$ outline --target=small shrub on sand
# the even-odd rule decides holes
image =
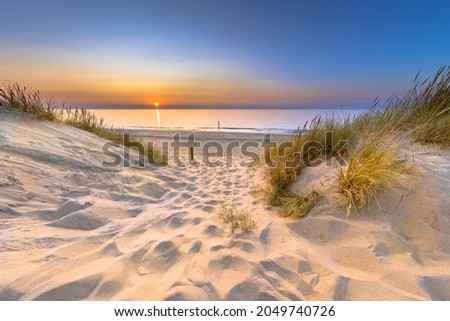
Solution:
[[[244,233],[251,231],[256,227],[256,223],[250,216],[247,210],[242,208],[238,209],[232,206],[226,204],[222,204],[217,215],[220,220],[225,224],[230,224],[231,230],[233,235],[238,228]]]

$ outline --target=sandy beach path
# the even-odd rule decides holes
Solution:
[[[12,111],[0,110],[0,300],[376,300],[450,300],[450,183],[450,156],[426,153],[416,156],[422,175],[404,195],[392,193],[382,196],[386,201],[384,210],[373,207],[348,220],[342,209],[330,209],[301,220],[282,219],[254,192],[263,184],[262,167],[243,167],[237,162],[211,167],[201,162],[198,166],[179,167],[174,165],[154,168],[106,168],[100,164],[108,158],[101,152],[105,141],[85,132],[61,125],[37,121]],[[222,202],[246,209],[257,224],[252,234],[235,234],[216,217],[219,206]],[[222,136],[214,138],[222,142],[230,141]]]

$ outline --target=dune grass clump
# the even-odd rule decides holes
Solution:
[[[264,191],[270,205],[279,206],[281,216],[301,217],[316,203],[304,195],[292,195],[288,189],[305,167],[317,164],[316,160],[323,160],[328,157],[335,157],[346,162],[337,170],[337,184],[345,199],[345,205],[349,211],[353,208],[358,210],[367,205],[371,199],[375,199],[380,189],[398,184],[402,176],[411,174],[411,170],[406,167],[406,159],[398,154],[399,145],[393,138],[400,135],[420,143],[434,143],[445,147],[450,145],[450,67],[443,66],[430,78],[420,82],[417,74],[411,88],[403,98],[391,97],[382,108],[378,108],[378,102],[369,110],[355,117],[325,117],[318,115],[308,122],[292,136],[289,148],[284,141],[270,151],[270,155],[275,165],[267,167],[265,174],[266,187]]]
[[[413,172],[406,164],[407,158],[398,154],[398,150],[400,143],[384,136],[374,136],[364,139],[352,150],[346,167],[340,167],[337,171],[337,182],[341,192],[344,197],[348,215],[352,208],[359,210],[368,204],[371,199],[375,199],[378,203],[376,196],[381,189],[392,187],[399,184],[402,177]]]
[[[310,162],[318,158],[325,156],[334,156],[338,153],[345,154],[348,150],[348,145],[344,143],[353,141],[357,134],[353,116],[347,115],[343,115],[343,117],[336,117],[334,114],[329,117],[318,115],[311,120],[305,123],[301,129],[300,126],[288,141],[282,142],[276,147],[270,148],[270,157],[273,159],[278,157],[277,161],[280,161],[288,164],[293,162],[294,166],[299,166],[306,165]],[[332,148],[338,146],[343,148]]]
[[[271,206],[281,206],[283,202],[283,198],[286,192],[285,191],[296,179],[300,169],[300,167],[286,167],[286,161],[282,158],[276,158],[273,167],[268,167],[265,172],[265,178],[267,185],[263,190],[264,195],[268,198],[268,201]]]
[[[320,195],[317,191],[313,190],[307,194],[297,193],[286,193],[282,198],[282,202],[279,213],[280,216],[283,217],[300,218],[306,216],[312,209],[316,204],[320,198]]]
[[[407,119],[408,124],[413,128],[412,135],[418,142],[425,143],[437,143],[446,146],[450,145],[450,67],[441,67],[432,79],[428,81],[420,83],[416,80],[416,84],[410,92],[406,99],[405,103],[413,106],[408,118]]]
[[[230,224],[231,232],[234,234],[236,230],[240,230],[244,233],[252,231],[256,227],[256,223],[250,216],[247,210],[242,208],[236,208],[232,206],[226,204],[222,204],[217,215],[218,218],[225,224]]]
[[[35,116],[39,119],[54,122],[62,123],[90,132],[100,137],[117,143],[130,148],[134,147],[135,141],[131,141],[127,142],[124,138],[125,131],[123,129],[108,125],[103,118],[99,118],[94,114],[82,108],[67,108],[63,105],[61,109],[53,106],[51,102],[43,102],[42,95],[39,91],[30,91],[25,87],[21,87],[16,83],[12,85],[7,85],[0,89],[0,106],[10,107]],[[159,150],[150,148],[146,144],[142,144],[144,147],[143,155],[149,162],[163,165],[167,165],[167,159],[165,159]]]
[[[355,121],[360,128],[365,127],[370,127],[372,131],[381,132],[395,132],[404,131],[410,133],[413,140],[422,143],[433,143],[448,147],[450,140],[450,66],[442,66],[435,74],[432,78],[428,78],[423,81],[419,81],[419,74],[415,77],[412,87],[401,99],[396,97],[390,97],[383,108],[379,109],[373,109],[358,116]]]
[[[63,110],[65,116],[64,118],[64,122],[69,125],[86,131],[93,132],[99,131],[106,128],[107,125],[103,118],[99,118],[94,114],[84,109],[76,107],[78,108],[68,108]]]
[[[305,133],[299,139],[303,140],[303,147],[306,142],[314,142],[323,147],[314,157],[320,157],[325,155],[330,156],[336,156],[337,152],[344,154],[348,151],[348,144],[342,144],[344,143],[353,141],[358,133],[355,129],[354,122],[353,124],[354,117],[347,115],[340,117],[333,115],[331,117],[327,117],[316,115],[310,122],[306,122],[303,129]],[[337,144],[341,142],[343,148],[340,149],[332,148],[339,145]],[[311,155],[306,154],[302,157],[305,159]],[[299,144],[294,144],[294,146]]]
[[[62,120],[62,111],[52,106],[51,102],[43,102],[40,91],[30,91],[25,87],[20,87],[17,83],[13,85],[7,85],[0,89],[0,105],[9,107],[20,110],[23,112],[35,115],[40,119],[48,120],[53,122]]]
[[[301,217],[307,214],[315,204],[318,197],[312,195],[306,196],[313,201],[302,201],[303,195],[297,195],[293,196],[287,189],[293,183],[304,168],[318,161],[324,161],[327,157],[342,156],[346,155],[349,149],[350,143],[356,135],[351,116],[345,116],[339,120],[336,116],[326,117],[317,115],[310,122],[306,122],[303,127],[298,129],[288,142],[279,144],[276,148],[272,148],[270,155],[273,162],[273,166],[269,166],[266,170],[265,175],[266,186],[263,190],[264,194],[267,198],[270,205],[280,207],[279,215],[285,217]]]

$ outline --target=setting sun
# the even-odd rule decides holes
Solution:
[[[159,105],[158,101],[157,103],[156,101],[154,104],[155,107],[158,107]]]

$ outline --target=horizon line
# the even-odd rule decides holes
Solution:
[[[93,104],[86,104],[78,106],[79,108],[90,109],[131,109],[129,110],[138,109],[136,110],[145,109],[152,109],[185,110],[196,109],[215,110],[213,109],[222,110],[265,110],[325,110],[339,110],[368,109],[374,106],[372,104],[364,103],[326,103],[320,104],[318,103],[306,104],[267,105],[196,105],[192,104],[188,105],[168,104],[161,104],[157,107],[151,104],[109,104],[105,103]],[[76,106],[72,107],[76,109]]]

